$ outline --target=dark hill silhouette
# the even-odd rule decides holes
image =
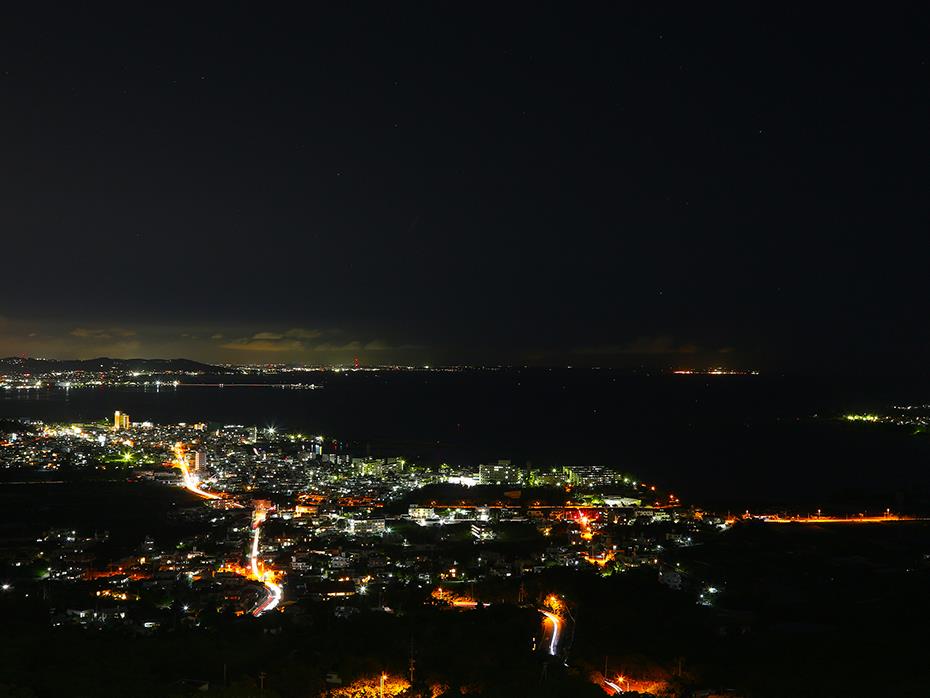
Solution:
[[[104,357],[82,360],[67,360],[32,358],[9,357],[0,359],[0,371],[7,373],[44,373],[52,371],[76,371],[81,370],[91,372],[95,371],[128,370],[155,371],[217,371],[215,366],[183,358],[159,359],[119,359]]]

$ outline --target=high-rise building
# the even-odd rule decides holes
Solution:
[[[500,460],[495,464],[483,464],[479,465],[479,484],[518,484],[523,482],[523,474],[522,469],[513,465],[510,460]]]
[[[615,484],[621,481],[623,477],[611,469],[604,466],[592,465],[574,465],[563,467],[563,472],[569,483],[574,486],[593,487]]]
[[[114,425],[113,427],[115,431],[125,430],[129,429],[131,425],[129,415],[121,412],[118,409],[114,414]]]
[[[385,470],[385,459],[359,458],[352,458],[352,464],[353,468],[358,475],[372,477],[383,477]]]
[[[207,458],[205,451],[194,451],[192,464],[193,466],[193,472],[196,474],[202,474],[206,465]]]

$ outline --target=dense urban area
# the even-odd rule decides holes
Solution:
[[[7,658],[25,675],[0,684],[0,695],[42,696],[81,685],[76,695],[122,695],[129,684],[134,695],[314,696],[607,695],[702,696],[783,695],[787,679],[759,687],[760,659],[778,664],[786,636],[822,637],[843,630],[824,608],[798,603],[798,595],[831,595],[847,604],[841,573],[873,586],[917,584],[926,576],[930,555],[875,537],[867,564],[857,558],[863,539],[831,533],[825,558],[797,530],[880,530],[897,521],[923,536],[923,519],[885,511],[849,514],[713,512],[680,500],[669,488],[601,464],[542,466],[502,459],[474,464],[418,462],[417,458],[357,452],[336,436],[298,433],[265,424],[159,423],[120,410],[91,421],[55,422],[26,418],[0,419],[0,470],[6,512],[0,554],[0,604],[7,619]],[[134,380],[146,389],[185,379],[217,380],[194,366],[121,367],[89,372],[86,366],[27,375],[11,372],[3,377],[4,389],[19,393],[119,388]],[[226,374],[268,380],[295,372],[283,367],[238,367]],[[873,415],[845,415],[841,423],[884,421]],[[821,576],[796,573],[811,564],[826,565]],[[104,682],[93,666],[100,657],[108,662]],[[40,670],[46,660],[57,664],[55,673]],[[745,651],[743,668],[729,661]]]
[[[53,626],[107,627],[144,635],[180,625],[195,628],[213,623],[217,617],[283,613],[299,624],[312,603],[326,601],[337,618],[348,618],[364,610],[392,614],[391,599],[411,593],[432,606],[469,610],[504,601],[538,610],[540,626],[532,641],[540,652],[566,659],[571,645],[569,602],[530,581],[546,569],[590,570],[606,576],[648,567],[668,588],[689,590],[697,603],[711,606],[718,589],[711,581],[684,584],[685,572],[664,559],[663,553],[728,526],[724,520],[679,505],[675,495],[599,466],[571,466],[542,470],[502,460],[472,468],[444,464],[429,468],[398,458],[355,457],[322,436],[280,433],[273,428],[233,425],[133,423],[129,415],[117,412],[108,423],[48,424],[27,420],[8,424],[0,444],[0,468],[31,468],[44,473],[83,471],[120,478],[142,487],[183,488],[200,500],[168,509],[167,517],[193,533],[156,542],[148,535],[129,551],[112,547],[108,531],[54,528],[5,551],[11,567],[2,588],[7,595],[42,595],[51,602],[49,621]],[[618,676],[602,676],[600,682],[610,688]],[[327,680],[336,687],[344,680],[334,672]],[[406,682],[417,680],[413,669],[404,673]],[[404,680],[391,676],[393,693]],[[159,528],[158,513],[153,512],[152,529]]]

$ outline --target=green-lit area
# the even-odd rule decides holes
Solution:
[[[845,414],[845,418],[847,421],[860,422],[870,422],[875,423],[881,421],[881,417],[879,415],[868,413],[857,414],[857,413]]]
[[[153,465],[159,462],[158,458],[152,453],[139,450],[126,449],[124,450],[107,456],[101,459],[102,463],[110,464],[133,465]]]

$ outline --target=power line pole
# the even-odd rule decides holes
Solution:
[[[414,683],[415,665],[414,652],[414,648],[413,639],[411,635],[410,645],[409,664],[409,676],[411,687]]]

